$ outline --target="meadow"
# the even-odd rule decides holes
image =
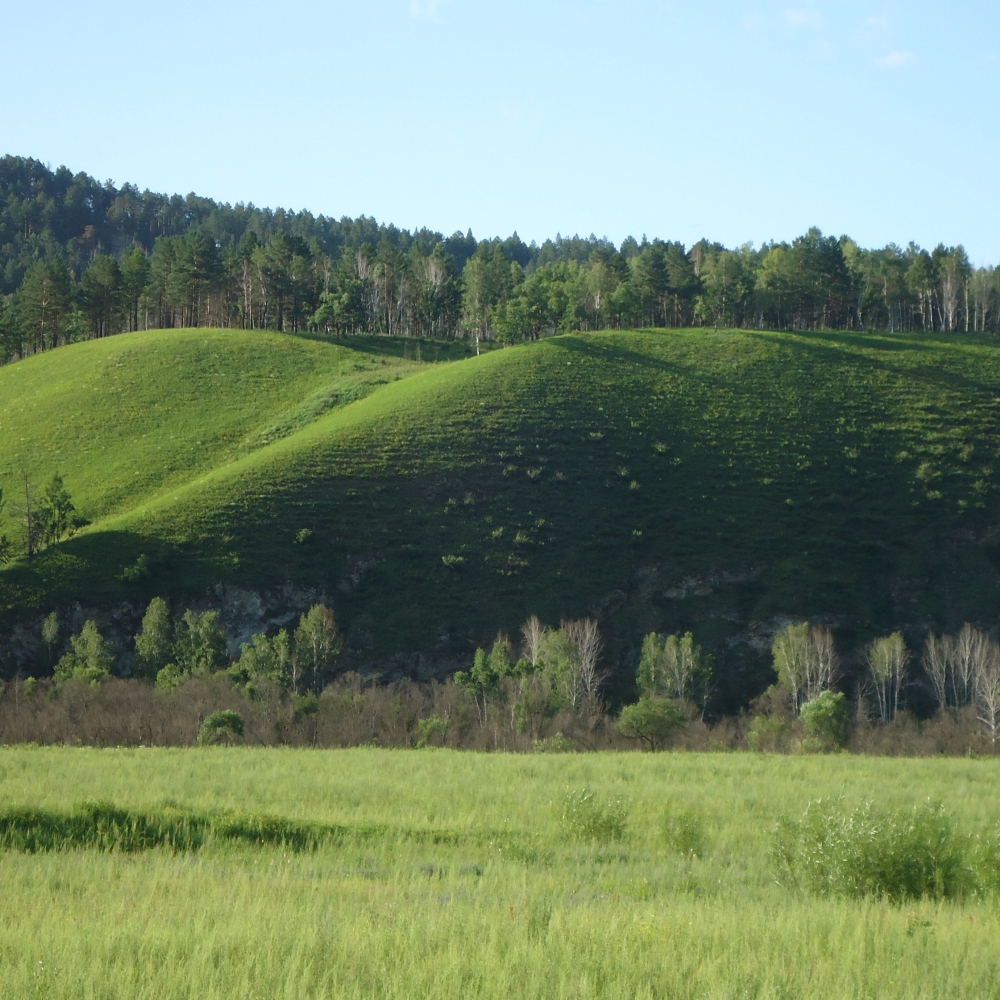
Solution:
[[[900,760],[841,756],[821,758],[733,754],[465,754],[448,751],[199,749],[106,750],[19,747],[0,750],[0,800],[5,806],[68,811],[83,799],[108,801],[123,809],[235,812],[335,827],[337,836],[313,850],[207,842],[198,852],[71,850],[0,854],[0,997],[90,998],[515,997],[534,998],[984,998],[1000,996],[999,911],[993,895],[948,901],[889,902],[812,896],[779,882],[769,853],[778,820],[798,817],[809,802],[820,797],[906,809],[930,798],[943,802],[963,836],[995,828],[1000,809],[996,761],[964,759]],[[586,789],[622,821],[602,836],[583,836],[567,819],[567,795]]]

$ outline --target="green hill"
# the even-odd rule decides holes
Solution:
[[[1000,404],[1000,347],[972,339],[690,330],[604,333],[561,337],[444,365],[404,360],[399,342],[368,340],[342,345],[258,332],[169,331],[128,335],[62,349],[0,370],[0,419],[5,441],[0,469],[7,484],[26,455],[39,482],[58,467],[91,528],[37,558],[0,573],[9,618],[22,617],[77,599],[103,608],[164,592],[192,600],[218,582],[256,592],[288,583],[326,593],[348,630],[352,663],[371,662],[400,651],[453,659],[533,613],[551,622],[589,612],[599,615],[611,646],[609,662],[623,669],[645,630],[692,627],[734,676],[754,665],[753,640],[781,615],[827,615],[852,642],[877,629],[954,625],[967,618],[990,624],[997,617],[998,582],[990,527],[999,521],[994,471]],[[143,552],[151,563],[151,574],[131,583],[121,577]]]

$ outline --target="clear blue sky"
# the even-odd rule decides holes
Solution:
[[[169,3],[0,0],[5,44],[0,149],[150,189],[340,215],[370,215],[405,226],[542,240],[555,232],[695,240],[704,236],[731,244],[793,238],[814,223],[830,234],[849,233],[864,244],[963,242],[975,263],[1000,262],[1000,110],[1000,4],[993,2],[882,2],[582,0],[393,0],[175,1]]]

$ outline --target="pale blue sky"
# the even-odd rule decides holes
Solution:
[[[997,187],[1000,146],[1000,5],[994,2],[731,0],[713,2],[488,0],[286,0],[282,3],[175,0],[157,5],[124,0],[0,0],[4,38],[4,95],[0,104],[0,149],[143,187],[339,215],[369,215],[404,226],[543,239],[557,232],[680,239],[689,244],[703,236],[730,244],[792,238],[814,224],[865,244],[963,242],[976,263],[1000,262],[1000,217]]]

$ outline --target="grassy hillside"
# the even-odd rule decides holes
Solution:
[[[174,417],[159,417],[159,403],[141,402],[99,464],[76,448],[72,467],[61,452],[37,448],[37,468],[59,465],[87,516],[109,515],[53,553],[3,572],[6,603],[14,614],[87,595],[94,604],[144,600],[158,591],[199,595],[217,581],[257,589],[292,582],[326,591],[349,632],[357,663],[399,650],[423,650],[440,657],[465,654],[501,627],[513,630],[532,611],[551,621],[589,611],[600,614],[616,653],[624,656],[652,628],[692,627],[736,672],[750,664],[754,624],[791,614],[830,615],[850,642],[874,629],[995,620],[999,592],[989,529],[1000,520],[994,482],[1000,400],[1000,347],[967,339],[689,330],[607,333],[561,337],[421,371],[394,358],[377,358],[370,370],[372,347],[338,347],[276,335],[188,332],[189,354],[174,356],[172,377],[180,387],[196,367],[201,381],[185,404],[173,389]],[[67,373],[60,423],[74,406],[95,407],[93,377],[80,377],[73,358],[89,358],[109,389],[97,395],[109,420],[138,394],[109,392],[125,350],[145,337],[131,382],[155,393],[156,356],[178,333],[159,333],[74,347],[0,371],[0,407],[8,440],[16,439],[47,403],[24,388],[17,373],[57,357]],[[358,401],[323,414],[310,400],[348,392],[338,380],[383,384]],[[143,552],[156,559],[152,576],[132,584],[118,577]],[[218,365],[205,365],[198,338],[215,344]],[[143,433],[153,436],[170,461],[156,459]],[[267,445],[270,426],[284,427],[281,439]],[[6,402],[17,384],[21,410]]]
[[[778,998],[993,998],[1000,995],[996,941],[1000,927],[995,890],[982,898],[905,901],[813,896],[776,883],[770,850],[777,821],[798,818],[810,800],[845,796],[844,809],[866,801],[906,811],[930,797],[949,810],[957,837],[993,834],[999,801],[996,760],[908,760],[727,754],[604,754],[526,755],[372,750],[302,751],[249,749],[107,750],[17,748],[0,750],[0,793],[4,806],[68,810],[85,798],[139,811],[224,811],[338,825],[339,837],[313,852],[221,844],[178,855],[162,848],[133,854],[80,849],[36,854],[1,851],[0,998],[101,996],[110,1000],[237,997],[436,998]],[[596,806],[625,817],[618,829],[579,836],[564,812],[568,794],[587,787]]]
[[[93,520],[118,512],[294,431],[323,413],[368,394],[375,387],[421,369],[420,363],[402,358],[403,346],[394,341],[358,341],[351,347],[260,331],[186,329],[136,333],[79,344],[0,368],[0,478],[11,498],[24,471],[40,484],[57,468],[63,475],[81,512]]]

